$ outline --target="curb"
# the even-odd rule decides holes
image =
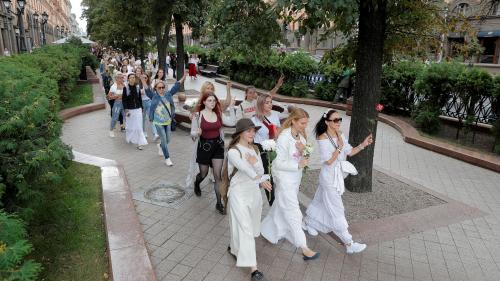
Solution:
[[[405,142],[409,143],[434,152],[453,158],[487,169],[500,173],[500,157],[474,151],[459,147],[454,146],[438,140],[434,140],[420,135],[416,129],[408,123],[393,116],[386,115],[382,113],[378,115],[378,120],[389,125],[401,133]],[[347,105],[343,104],[336,104],[326,101],[303,98],[288,97],[280,95],[274,95],[273,99],[280,102],[304,104],[324,107],[347,111]],[[247,86],[236,82],[232,82],[234,88],[244,90]],[[227,84],[227,80],[216,77],[215,82],[223,84]],[[261,89],[256,89],[258,94],[267,93],[269,92]]]
[[[107,240],[107,250],[109,255],[110,265],[110,269],[112,280],[155,281],[157,280],[150,260],[141,226],[134,205],[128,182],[123,167],[113,160],[98,157],[73,151],[75,157],[73,161],[86,164],[97,166],[101,168],[102,193],[103,198],[104,218]]]
[[[105,109],[105,103],[90,103],[92,104],[88,104],[62,110],[59,112],[59,116],[64,120],[83,114],[103,109]]]
[[[101,167],[102,194],[103,198],[104,220],[106,230],[107,244],[107,248],[110,266],[110,279],[116,281],[126,280],[135,281],[157,281],[156,276],[147,249],[142,228],[136,212],[129,186],[123,167],[115,161],[95,156],[73,151],[74,158],[73,161],[96,166]],[[105,102],[99,103],[96,102],[89,104],[66,109],[59,112],[59,116],[64,120],[83,114],[98,110],[105,109]],[[94,92],[94,101],[98,100],[100,95]],[[96,84],[89,81],[90,84]]]

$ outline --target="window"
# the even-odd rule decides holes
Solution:
[[[469,4],[465,3],[461,3],[457,5],[455,9],[457,13],[462,15],[465,16],[466,16],[469,9]]]

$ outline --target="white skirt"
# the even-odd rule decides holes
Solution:
[[[148,144],[143,131],[142,109],[140,108],[138,109],[132,109],[128,110],[129,116],[126,116],[126,121],[125,125],[126,131],[126,142],[131,143],[138,145],[146,145]]]
[[[307,209],[306,214],[305,223],[316,230],[324,233],[333,232],[346,244],[352,243],[352,237],[348,230],[348,224],[345,215],[345,211],[341,196],[339,192],[334,186],[329,186],[321,183],[321,180],[313,200]]]
[[[231,253],[237,257],[237,261],[236,266],[241,267],[252,267],[257,265],[256,258],[255,237],[260,236],[260,228],[262,208],[262,196],[258,185],[253,183],[230,186],[229,190],[228,201],[230,234],[231,238],[230,241]]]
[[[282,174],[278,173],[273,173],[275,184],[275,200],[269,212],[263,221],[261,233],[269,242],[276,244],[280,239],[285,238],[291,243],[297,247],[305,247],[307,246],[305,233],[302,228],[302,215],[298,199],[298,194],[301,176],[294,176],[289,173]],[[302,171],[298,171],[298,175],[301,175]]]

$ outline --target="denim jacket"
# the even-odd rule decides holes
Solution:
[[[155,111],[158,105],[164,106],[161,103],[161,96],[155,91],[154,91],[150,88],[146,88],[145,91],[146,95],[152,100],[150,110],[148,114],[150,120],[153,120],[154,118]],[[174,119],[175,113],[175,107],[173,99],[173,95],[176,94],[179,89],[180,85],[181,84],[177,81],[169,91],[165,92],[164,97],[170,102],[171,108],[171,118]]]

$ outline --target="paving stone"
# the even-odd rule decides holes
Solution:
[[[398,131],[379,121],[374,156],[375,166],[386,170],[460,202],[480,209],[489,214],[485,216],[428,229],[389,241],[371,244],[362,254],[346,256],[344,247],[330,243],[320,236],[316,237],[307,236],[309,246],[322,252],[320,260],[305,262],[301,259],[300,250],[284,240],[274,246],[261,237],[256,239],[257,259],[260,268],[269,280],[439,280],[500,280],[500,203],[499,174],[405,143]],[[215,200],[211,183],[204,181],[202,198],[193,196],[176,209],[135,201],[135,208],[144,232],[150,258],[155,268],[158,280],[186,280],[229,281],[249,280],[249,269],[236,268],[234,259],[225,252],[229,241],[228,218],[218,214],[214,208]],[[189,133],[181,130],[174,131],[169,146],[175,166],[167,168],[157,154],[156,145],[149,143],[142,152],[125,142],[123,133],[118,133],[115,139],[108,138],[109,108],[72,118],[64,122],[62,139],[77,151],[117,161],[123,166],[132,192],[138,191],[164,179],[183,185],[192,149]],[[310,113],[311,121],[306,130],[311,137],[314,123],[326,109],[305,105],[301,106]],[[212,81],[201,76],[198,80],[186,81],[186,89],[199,89],[204,81]],[[340,112],[344,120],[340,128],[348,134],[350,117]],[[215,83],[216,93],[224,96],[226,86]],[[311,158],[311,162],[318,167],[319,156],[316,151]],[[241,98],[244,92],[235,89],[232,93]],[[263,215],[270,209],[265,205]]]

